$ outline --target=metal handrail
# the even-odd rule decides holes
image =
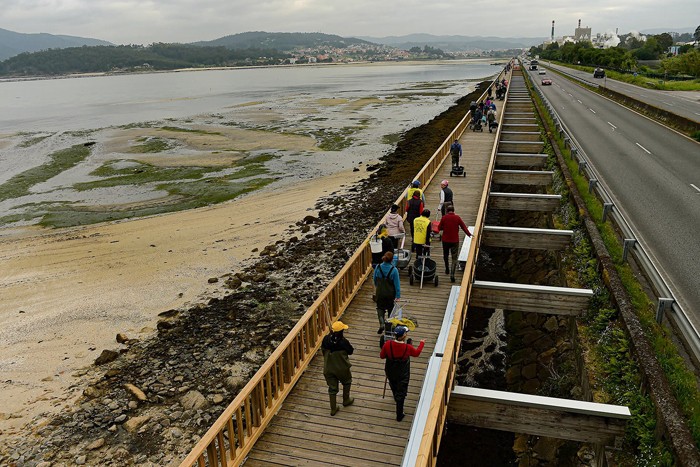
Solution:
[[[639,240],[635,232],[606,188],[604,183],[587,155],[553,106],[546,97],[539,86],[533,86],[553,119],[561,137],[569,148],[572,156],[578,164],[580,173],[586,176],[589,181],[589,190],[599,198],[603,204],[603,222],[609,214],[623,236],[625,251],[632,253],[651,284],[657,296],[657,311],[656,316],[657,322],[661,323],[667,307],[671,308],[672,313],[666,315],[669,320],[673,319],[684,339],[687,349],[696,363],[700,363],[700,334],[679,303],[670,287]],[[624,254],[623,260],[627,259]]]

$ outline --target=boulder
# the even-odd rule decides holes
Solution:
[[[95,365],[100,365],[108,363],[113,361],[119,356],[119,352],[113,351],[105,348],[95,361]]]
[[[180,404],[184,409],[189,410],[198,410],[203,408],[207,406],[207,400],[200,392],[195,390],[191,390],[181,397]]]
[[[124,385],[125,389],[131,393],[136,399],[143,402],[148,400],[148,399],[144,392],[134,385],[129,383],[128,383]]]

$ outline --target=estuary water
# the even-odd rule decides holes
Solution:
[[[269,191],[342,171],[359,170],[392,150],[402,132],[427,122],[473,90],[477,82],[492,78],[502,69],[483,60],[437,62],[384,63],[203,70],[0,82],[0,228],[27,226],[61,216],[49,225],[64,226],[174,211],[213,202],[200,197],[209,195],[211,184],[196,189],[192,183],[222,183],[230,193],[219,197],[219,201],[266,186]],[[245,161],[264,160],[264,168],[255,167],[257,179],[243,177]],[[75,162],[65,152],[86,144],[92,145],[89,155]],[[150,177],[126,177],[129,170],[141,173],[148,169]],[[116,176],[106,183],[101,178],[108,173]],[[188,190],[187,199],[173,193]]]
[[[318,98],[359,92],[364,94],[391,90],[399,86],[410,86],[418,83],[482,79],[492,75],[499,69],[484,61],[451,61],[435,63],[385,63],[338,65],[323,65],[191,71],[122,75],[95,76],[76,78],[0,82],[0,131],[4,133],[24,131],[60,131],[98,128],[168,118],[182,118],[203,113],[215,113],[235,105],[247,102],[303,95]]]

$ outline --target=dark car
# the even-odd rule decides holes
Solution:
[[[594,70],[593,75],[593,77],[596,78],[603,78],[605,77],[605,73],[604,69],[598,67]]]

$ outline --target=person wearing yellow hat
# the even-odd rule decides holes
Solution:
[[[328,385],[328,390],[330,401],[330,416],[335,415],[339,409],[337,405],[337,395],[339,391],[339,382],[343,387],[343,406],[349,406],[354,402],[354,398],[350,397],[350,390],[352,381],[352,377],[350,369],[351,365],[349,357],[354,351],[353,347],[342,333],[350,327],[341,321],[337,321],[332,324],[330,333],[324,337],[321,348],[324,358],[324,369],[323,373]]]

